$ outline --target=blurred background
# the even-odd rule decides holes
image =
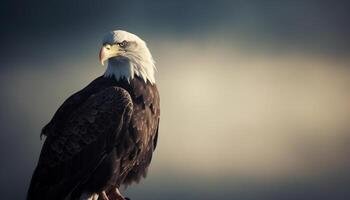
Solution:
[[[98,53],[103,35],[110,30],[123,29],[135,33],[147,41],[158,67],[157,82],[161,96],[161,121],[159,142],[147,178],[138,185],[129,187],[126,192],[131,199],[155,200],[230,199],[272,200],[291,199],[341,200],[350,199],[350,38],[350,3],[346,1],[318,1],[256,0],[176,1],[166,0],[144,1],[127,0],[122,1],[60,0],[33,1],[14,0],[1,2],[0,12],[1,22],[0,68],[1,108],[0,116],[1,136],[0,188],[2,199],[24,199],[43,142],[39,138],[40,130],[50,119],[56,110],[66,98],[86,85],[104,72],[105,68],[98,63]]]

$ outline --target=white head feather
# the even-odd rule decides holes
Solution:
[[[112,45],[116,44],[120,46],[126,40],[126,46],[122,48],[122,52],[118,56],[110,57],[108,60],[108,65],[106,70],[104,74],[105,77],[110,77],[114,76],[118,80],[124,78],[129,81],[134,78],[135,75],[141,77],[145,82],[149,81],[151,84],[155,84],[155,73],[156,69],[154,60],[145,42],[140,38],[134,34],[122,30],[110,31],[104,38],[103,43],[105,49],[105,45]],[[102,62],[104,61],[102,58]],[[100,57],[101,60],[101,54]]]

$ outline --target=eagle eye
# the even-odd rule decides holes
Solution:
[[[125,40],[120,43],[119,44],[120,47],[126,47],[128,44],[129,43]]]

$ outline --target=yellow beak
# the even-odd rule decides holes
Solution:
[[[121,50],[118,44],[111,45],[107,44],[108,45],[103,45],[99,53],[99,59],[101,64],[104,65],[104,62],[110,58],[115,57],[121,55]]]

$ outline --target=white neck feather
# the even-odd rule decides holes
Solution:
[[[114,77],[116,80],[125,79],[129,81],[133,79],[135,75],[141,78],[146,82],[148,81],[152,84],[156,83],[155,82],[155,70],[156,70],[154,62],[152,58],[148,61],[145,61],[142,59],[132,57],[128,59],[130,60],[113,60],[113,59],[108,61],[108,66],[104,74],[104,77]]]

